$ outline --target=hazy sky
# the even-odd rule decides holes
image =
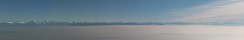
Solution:
[[[239,20],[242,15],[238,15],[244,11],[240,10],[244,8],[243,3],[244,5],[244,1],[238,0],[0,0],[0,21],[24,21],[37,20],[44,21],[42,20],[59,21],[103,21],[112,22],[116,21],[133,22],[146,22],[151,21],[155,22],[170,21],[196,21],[194,20],[200,21],[198,20],[205,21],[214,21],[218,20],[225,21],[231,21],[227,18],[235,19]],[[231,16],[236,15],[238,16],[233,17]]]

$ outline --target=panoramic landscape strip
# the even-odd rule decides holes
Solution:
[[[227,22],[223,23],[222,21],[222,23],[218,22],[209,22],[205,23],[195,22],[89,22],[83,21],[85,22],[79,21],[66,22],[56,21],[28,21],[26,22],[2,22],[1,21],[0,26],[85,26],[100,25],[240,25],[240,23],[235,23]]]

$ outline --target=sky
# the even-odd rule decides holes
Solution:
[[[194,21],[201,22],[216,22],[214,21],[221,22],[230,22],[234,21],[239,22],[244,19],[244,18],[240,18],[244,15],[242,9],[244,9],[244,6],[241,5],[244,4],[244,1],[240,0],[0,0],[0,22],[9,21],[32,21],[36,20],[41,21],[47,20],[48,21],[88,21],[92,22],[96,21],[107,22],[166,22],[173,21],[192,22],[196,22]]]
[[[216,1],[208,4],[198,6],[190,7],[192,8],[181,9],[181,11],[175,11],[172,13],[184,13],[186,14],[187,13],[192,15],[180,15],[184,17],[177,19],[174,20],[183,21],[189,21],[187,22],[191,21],[204,22],[229,22],[240,23],[244,23],[244,21],[241,20],[244,20],[244,18],[241,17],[244,17],[244,16],[243,12],[244,13],[242,9],[244,9],[244,5],[243,7],[244,1],[242,0],[218,0],[220,1]]]

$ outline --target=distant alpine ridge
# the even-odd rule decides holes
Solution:
[[[26,22],[2,22],[1,21],[0,26],[85,26],[100,25],[214,25],[229,24],[234,24],[232,23],[220,23],[216,22],[208,23],[199,23],[185,22],[143,22],[145,23],[141,22],[83,22],[79,21],[67,22],[53,21],[30,21]]]

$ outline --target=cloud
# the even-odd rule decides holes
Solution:
[[[221,22],[225,21],[244,20],[244,18],[241,17],[244,17],[244,1],[242,0],[217,0],[219,1],[212,2],[208,4],[198,6],[190,7],[192,8],[180,9],[182,10],[171,12],[173,13],[177,13],[176,17],[177,16],[183,16],[180,18],[175,19],[175,21],[188,21],[186,22],[191,21],[217,21]]]

